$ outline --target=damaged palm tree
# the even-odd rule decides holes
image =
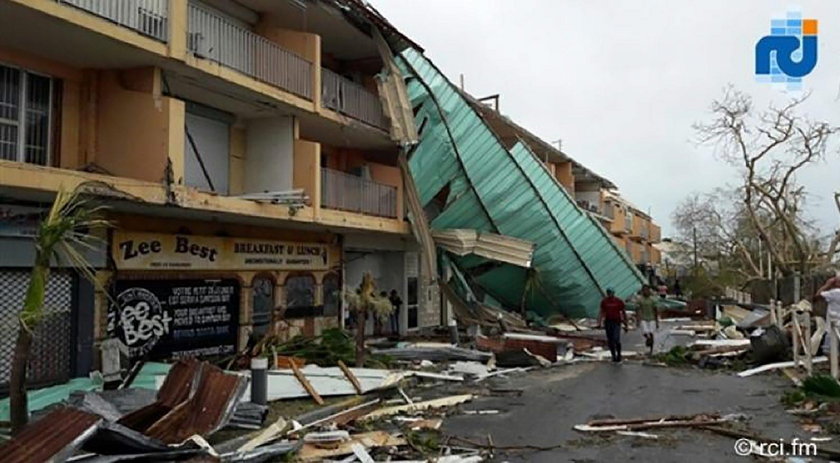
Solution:
[[[22,309],[19,315],[19,325],[10,378],[10,417],[13,431],[17,432],[28,423],[28,406],[26,390],[26,382],[27,372],[35,330],[47,314],[44,306],[46,286],[49,278],[51,264],[61,261],[71,266],[92,282],[96,281],[90,264],[83,255],[83,251],[96,249],[103,240],[94,233],[109,226],[107,221],[101,218],[102,207],[94,205],[82,195],[86,185],[82,184],[73,191],[59,190],[51,208],[39,225],[35,239],[36,255]]]
[[[381,297],[376,295],[376,286],[370,273],[364,273],[360,286],[353,292],[349,292],[345,293],[345,299],[356,316],[356,367],[363,367],[365,360],[365,328],[367,320],[367,315],[369,312],[382,319],[388,317],[394,310],[393,306],[387,297]]]

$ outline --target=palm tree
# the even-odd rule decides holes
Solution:
[[[96,282],[91,266],[82,254],[85,249],[95,249],[103,240],[93,233],[110,225],[101,217],[102,207],[92,204],[91,200],[82,195],[87,186],[84,182],[71,192],[60,188],[49,212],[39,225],[35,239],[36,255],[22,309],[19,315],[19,326],[10,379],[10,415],[13,432],[17,432],[28,423],[28,407],[26,391],[26,378],[34,331],[45,315],[44,306],[46,284],[49,277],[51,263],[61,259],[79,271],[83,276],[91,281]]]
[[[362,281],[356,292],[346,292],[345,299],[352,310],[356,312],[356,366],[360,367],[364,366],[365,358],[365,329],[368,312],[372,312],[375,316],[382,317],[386,317],[394,310],[393,306],[387,297],[377,297],[375,283],[371,274],[366,272],[363,276]]]

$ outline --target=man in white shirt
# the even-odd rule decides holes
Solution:
[[[834,321],[835,323],[840,322],[840,270],[835,277],[828,279],[825,283],[817,292],[814,299],[821,298],[827,302],[826,322]],[[823,344],[823,351],[828,354],[829,346],[829,337],[827,334]],[[830,324],[827,326],[830,328]]]

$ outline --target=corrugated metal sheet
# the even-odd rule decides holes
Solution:
[[[418,50],[406,49],[397,58],[406,78],[406,84],[420,130],[420,143],[413,147],[409,164],[423,207],[431,205],[442,191],[447,193],[443,210],[431,221],[432,229],[465,228],[496,233],[534,242],[536,246],[533,263],[534,271],[526,272],[509,265],[486,269],[472,279],[491,295],[509,307],[520,307],[526,287],[531,288],[524,300],[527,309],[543,315],[562,313],[571,316],[595,316],[605,289],[612,286],[619,297],[629,297],[643,284],[643,277],[599,224],[580,208],[522,143],[507,150],[458,90]],[[453,259],[460,266],[478,267],[482,263],[471,257]]]
[[[522,267],[530,267],[533,256],[534,244],[526,240],[485,232],[479,232],[469,229],[448,229],[446,230],[435,230],[432,234],[436,245],[456,255],[461,256],[472,254],[496,261],[507,263]]]
[[[102,418],[96,415],[66,407],[62,407],[50,413],[38,421],[25,427],[19,434],[0,448],[1,461],[9,463],[36,463],[50,461],[63,461],[72,455],[91,435],[95,433]]]
[[[221,428],[230,418],[237,403],[244,393],[248,382],[246,377],[235,373],[226,373],[220,369],[207,363],[191,359],[177,362],[170,370],[157,396],[157,401],[123,417],[118,423],[169,444],[178,443],[195,434],[206,436]]]

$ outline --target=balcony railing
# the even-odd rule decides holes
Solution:
[[[165,43],[168,41],[168,20],[169,0],[56,0],[60,3],[70,5],[134,30],[140,33]]]
[[[327,168],[321,168],[321,205],[326,208],[343,210],[377,216],[393,218],[397,218],[397,187],[382,184],[343,172]]]
[[[211,60],[259,80],[311,100],[312,96],[312,63],[290,51],[283,48],[228,18],[190,2],[189,9],[189,21],[188,50],[196,56]]]
[[[378,128],[387,129],[387,122],[378,96],[370,92],[362,86],[343,77],[326,68],[322,68],[322,104],[328,108]]]

